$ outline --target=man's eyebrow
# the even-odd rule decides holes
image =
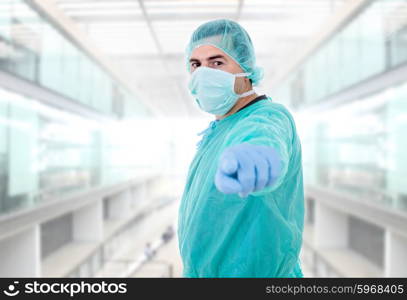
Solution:
[[[211,60],[215,59],[220,58],[226,59],[224,55],[218,54],[220,55],[215,55],[208,58],[207,60]]]
[[[227,59],[226,58],[224,55],[218,54],[220,55],[215,55],[208,58],[205,60],[209,60],[207,61],[219,58]],[[199,59],[193,58],[192,58],[188,61],[191,62],[199,62]]]

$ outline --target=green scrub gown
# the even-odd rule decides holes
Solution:
[[[275,103],[269,98],[257,102],[221,120],[212,121],[205,134],[190,165],[179,209],[178,226],[179,249],[183,263],[183,277],[303,277],[299,257],[301,247],[304,217],[304,203],[301,146],[292,116],[283,105]],[[243,142],[260,145],[273,146],[280,154],[283,166],[281,174],[274,184],[263,189],[249,194],[245,199],[236,194],[225,194],[217,190],[214,179],[219,157],[225,148]]]

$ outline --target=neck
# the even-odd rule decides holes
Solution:
[[[216,116],[216,120],[220,120],[223,119],[228,116],[233,114],[243,107],[247,104],[254,100],[254,99],[258,97],[258,94],[256,93],[240,98],[235,104],[226,114],[221,116],[217,115]]]

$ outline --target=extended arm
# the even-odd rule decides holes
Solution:
[[[231,145],[225,148],[219,159],[218,166],[215,176],[215,184],[218,190],[226,194],[239,193],[240,196],[245,197],[250,193],[257,195],[274,190],[282,183],[287,172],[289,160],[291,155],[291,149],[292,129],[290,119],[284,112],[277,110],[272,114],[250,117],[230,133],[233,137]]]

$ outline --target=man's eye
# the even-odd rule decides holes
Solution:
[[[217,66],[223,65],[223,62],[219,61],[214,61],[214,65]]]
[[[200,64],[196,62],[192,62],[194,63],[191,63],[191,67],[195,68],[199,66]]]

